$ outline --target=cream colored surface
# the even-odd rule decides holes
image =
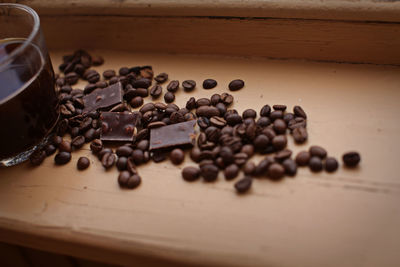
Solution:
[[[243,196],[236,195],[233,188],[234,181],[225,181],[221,174],[216,183],[184,182],[180,176],[182,167],[194,164],[188,158],[178,167],[166,162],[158,164],[150,163],[139,168],[144,183],[135,190],[123,190],[118,187],[116,169],[105,171],[97,159],[87,149],[73,153],[71,164],[55,167],[53,157],[47,158],[42,166],[34,169],[27,164],[0,170],[0,240],[107,262],[132,265],[137,257],[159,259],[187,264],[235,266],[399,266],[400,230],[400,187],[398,161],[400,146],[397,141],[399,134],[400,69],[395,67],[279,61],[258,59],[157,54],[138,54],[104,50],[91,52],[104,56],[106,63],[99,70],[123,66],[152,65],[156,73],[167,72],[173,80],[195,79],[199,87],[192,93],[179,92],[175,103],[182,106],[190,96],[205,97],[224,92],[230,80],[240,77],[246,81],[245,89],[233,93],[235,99],[234,108],[241,112],[246,108],[260,109],[264,104],[286,104],[291,108],[299,103],[308,113],[309,142],[297,147],[291,141],[288,147],[297,152],[315,144],[324,146],[331,155],[339,158],[344,151],[358,150],[363,158],[359,169],[351,170],[342,168],[334,174],[321,173],[315,174],[302,167],[295,178],[286,178],[279,183],[263,179],[255,179],[251,192]],[[81,172],[76,170],[76,160],[84,154],[93,162],[88,170]],[[218,88],[208,91],[201,89],[201,81],[206,78],[218,79]],[[56,67],[59,63],[63,51],[54,51],[51,56]]]
[[[364,0],[360,1],[352,0],[252,0],[192,0],[188,1],[170,0],[125,0],[121,1],[107,0],[17,0],[17,2],[29,5],[40,11],[40,15],[102,15],[133,16],[208,16],[280,18],[313,19],[363,21],[385,21],[400,22],[400,3],[395,0]]]

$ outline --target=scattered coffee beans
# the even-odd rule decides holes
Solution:
[[[212,89],[216,87],[217,85],[217,81],[212,79],[207,79],[203,81],[203,88],[206,89]]]
[[[171,162],[176,165],[178,165],[182,163],[184,159],[185,155],[183,150],[179,148],[178,148],[171,150],[170,156]]]
[[[321,158],[317,156],[312,156],[309,161],[309,166],[312,172],[318,172],[322,170],[323,168],[323,164]]]
[[[234,186],[235,188],[238,193],[244,193],[250,189],[252,184],[252,178],[247,176],[236,182]]]
[[[200,176],[200,169],[195,167],[185,167],[182,171],[182,176],[184,180],[188,181],[192,181],[197,180]]]
[[[328,172],[332,172],[336,171],[339,165],[337,160],[335,158],[331,157],[327,157],[325,163],[325,170]]]

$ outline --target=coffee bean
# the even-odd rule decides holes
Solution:
[[[254,175],[256,176],[260,176],[265,175],[268,170],[269,167],[272,162],[271,161],[269,158],[265,158],[265,159],[259,162],[256,166],[254,171]]]
[[[157,163],[161,162],[165,160],[166,160],[167,156],[166,158],[166,153],[161,151],[153,151],[151,155],[152,160]]]
[[[56,79],[56,85],[58,85],[60,87],[64,85],[65,85],[65,81],[64,77],[59,77],[61,78]]]
[[[151,84],[151,80],[146,78],[142,78],[135,80],[131,82],[131,84],[133,87],[134,88],[145,88],[145,89],[149,88]]]
[[[301,144],[308,140],[308,135],[307,130],[303,127],[297,127],[299,128],[295,128],[292,132],[292,135],[296,143]]]
[[[60,88],[60,93],[67,93],[67,94],[71,93],[72,89],[73,88],[69,85],[65,85]]]
[[[174,111],[176,112],[173,112],[170,116],[170,122],[174,124],[175,123],[179,123],[185,121],[184,117],[181,113]]]
[[[58,147],[63,140],[61,136],[55,135],[54,136],[52,139],[52,144],[56,147]]]
[[[182,176],[184,180],[189,181],[193,181],[197,180],[200,176],[200,169],[195,167],[185,167],[182,171]]]
[[[316,156],[322,159],[326,157],[327,155],[327,151],[323,148],[319,146],[311,146],[309,149],[309,151],[311,155],[312,156]]]
[[[251,187],[252,183],[252,178],[247,176],[246,176],[240,180],[237,182],[236,182],[234,186],[237,192],[240,193],[244,193],[248,191]]]
[[[53,144],[47,144],[44,148],[44,150],[46,154],[46,156],[49,156],[55,153],[57,149]]]
[[[287,126],[284,120],[280,119],[276,119],[273,124],[273,127],[274,131],[278,134],[284,134],[286,132]]]
[[[144,101],[143,102],[143,98],[141,96],[137,96],[133,98],[129,101],[129,104],[134,108],[136,108],[142,106]]]
[[[182,85],[185,91],[188,92],[189,92],[194,90],[196,86],[196,82],[193,80],[186,80],[182,82]]]
[[[350,167],[356,167],[359,163],[361,159],[360,154],[358,152],[352,151],[353,152],[348,152],[344,154],[343,154],[342,158],[345,165],[345,166]]]
[[[286,105],[275,104],[277,105],[273,105],[273,109],[276,110],[278,110],[285,111],[287,107]]]
[[[212,164],[206,164],[202,166],[201,165],[200,171],[201,175],[204,179],[205,181],[209,182],[214,181],[217,179],[219,170],[218,167]]]
[[[236,164],[232,164],[228,166],[227,166],[224,171],[224,175],[227,180],[230,180],[236,177],[239,173],[239,168]]]
[[[273,147],[277,150],[281,150],[285,148],[287,144],[287,139],[285,135],[277,135],[272,139],[272,143]]]
[[[271,124],[271,120],[267,117],[260,117],[257,121],[257,126],[264,127],[265,127]]]
[[[311,157],[310,153],[307,151],[302,151],[298,153],[295,159],[296,163],[300,166],[304,166],[308,165],[309,161]]]
[[[103,73],[103,77],[107,80],[115,76],[116,76],[116,72],[114,70],[108,69],[110,70],[105,70]]]
[[[219,154],[223,160],[223,162],[226,164],[224,165],[228,165],[234,162],[235,158],[234,157],[234,153],[230,147],[226,146],[225,146],[223,147],[222,147],[219,153]]]
[[[91,151],[95,154],[99,152],[103,149],[103,145],[101,140],[99,139],[95,139],[90,145],[90,147]]]
[[[136,96],[147,97],[149,94],[149,90],[146,88],[136,88],[138,89],[134,90],[134,95]]]
[[[139,164],[143,163],[144,155],[143,151],[139,149],[134,149],[136,150],[133,150],[132,154],[132,158],[134,162],[137,165],[141,165]]]
[[[167,81],[168,79],[168,74],[166,73],[161,73],[157,75],[154,79],[156,82],[161,84]]]
[[[90,164],[90,162],[88,158],[86,157],[80,157],[77,162],[77,169],[79,170],[83,170],[88,168]]]
[[[217,81],[213,79],[207,79],[203,81],[203,88],[206,89],[211,89],[216,87],[217,85]]]
[[[96,130],[92,128],[88,129],[84,134],[85,140],[85,142],[89,142],[96,138],[97,136]]]
[[[182,163],[184,159],[185,155],[183,150],[179,148],[176,148],[171,151],[170,156],[171,162],[176,165],[178,165]]]
[[[220,135],[220,129],[216,128],[218,127],[211,126],[207,128],[204,133],[205,133],[208,141],[216,143],[218,142]]]
[[[68,72],[70,73],[66,74],[64,78],[65,78],[65,83],[69,85],[73,85],[77,83],[79,79],[79,75],[77,73],[73,72]]]
[[[159,98],[162,93],[162,89],[161,85],[156,84],[156,85],[153,86],[150,90],[150,95],[151,95],[153,99],[155,99]]]
[[[248,163],[247,161],[243,167],[243,171],[246,175],[250,175],[254,174],[256,167],[255,163],[250,161],[248,161]]]
[[[195,108],[196,108],[196,101],[194,97],[192,97],[187,101],[186,106],[186,108],[189,110],[191,110]]]
[[[59,148],[59,151],[71,152],[72,150],[71,143],[69,141],[63,140],[60,144],[58,148]]]
[[[226,124],[225,118],[224,120],[223,118],[216,116],[214,116],[210,118],[210,121],[211,125],[221,128],[225,126]]]
[[[234,156],[234,161],[236,165],[241,166],[246,163],[246,162],[248,159],[248,155],[245,153],[236,153]]]
[[[253,141],[254,147],[258,150],[260,151],[265,149],[269,144],[270,142],[269,138],[265,135],[263,134],[259,134]]]
[[[277,119],[283,119],[283,112],[280,110],[275,110],[271,112],[269,117],[270,117],[271,120],[274,121]]]
[[[337,170],[339,165],[337,160],[333,157],[327,157],[325,163],[325,170],[328,172],[333,172]]]
[[[175,96],[174,93],[170,92],[167,92],[166,94],[165,92],[164,99],[166,103],[170,103],[174,101],[175,100]]]
[[[85,143],[85,137],[80,135],[72,139],[71,144],[74,149],[78,149],[82,147]]]
[[[237,79],[232,81],[231,81],[228,86],[230,91],[236,91],[242,89],[244,86],[244,81],[239,79]]]
[[[128,171],[122,171],[118,177],[118,182],[121,187],[125,187],[131,189],[135,188],[139,186],[141,182],[141,178],[140,176],[136,174],[132,174]]]
[[[256,118],[257,114],[255,110],[251,109],[247,109],[245,110],[244,110],[242,115],[243,119],[250,118]]]
[[[126,170],[127,166],[128,158],[126,157],[118,157],[118,159],[116,163],[116,166],[119,171],[121,171]]]
[[[139,149],[143,151],[148,150],[149,146],[149,141],[145,139],[140,141],[139,141],[136,146],[137,149]]]
[[[115,163],[116,162],[116,158],[115,154],[108,152],[104,154],[101,159],[101,164],[102,164],[104,168],[108,169],[112,167]]]
[[[227,124],[233,126],[237,124],[242,123],[242,117],[240,115],[236,114],[231,114],[227,116],[225,117],[227,118],[225,118],[227,122]]]
[[[227,110],[225,105],[222,103],[217,103],[215,107],[219,110],[220,116],[224,116],[224,114],[225,114]]]
[[[196,147],[192,148],[192,149],[190,153],[190,157],[193,161],[198,163],[202,159],[201,157],[201,153],[202,153],[200,149]]]
[[[128,157],[132,154],[133,150],[132,148],[126,145],[125,145],[118,147],[116,150],[116,154],[120,157]]]
[[[56,154],[56,155],[54,159],[56,165],[63,165],[67,163],[71,160],[71,153],[69,152],[63,151]]]
[[[253,156],[254,155],[254,151],[255,151],[254,145],[250,144],[245,144],[241,149],[241,153],[245,153],[247,154],[249,158]]]
[[[261,108],[260,112],[260,116],[269,117],[271,112],[271,107],[269,105],[265,105]]]
[[[31,164],[35,166],[39,166],[43,162],[46,157],[46,152],[42,150],[38,149],[31,154],[29,159]]]
[[[220,103],[224,105],[225,106],[223,103],[221,103],[221,95],[217,94],[213,94],[210,99],[211,105],[215,106],[219,103]]]
[[[145,128],[144,128],[140,130],[139,130],[136,136],[136,140],[139,141],[144,139],[148,139],[150,133],[149,129]]]
[[[100,74],[96,71],[92,70],[92,71],[87,73],[87,75],[84,74],[84,78],[90,83],[95,83],[99,81],[100,79]]]
[[[297,172],[297,166],[296,162],[292,159],[291,158],[287,158],[282,162],[282,166],[283,166],[287,175],[291,176],[295,176]]]
[[[216,107],[212,106],[202,106],[198,108],[197,107],[196,114],[199,117],[205,117],[210,118],[214,116],[220,116],[219,111]]]
[[[227,93],[222,93],[221,95],[221,99],[222,103],[224,103],[227,107],[231,105],[232,104],[234,100],[233,96]]]
[[[210,106],[211,104],[211,103],[210,99],[206,98],[199,98],[196,102],[196,108],[198,108],[202,106]]]
[[[121,67],[119,70],[119,75],[124,76],[128,75],[130,72],[128,67]]]
[[[104,155],[104,154],[109,153],[113,153],[112,149],[108,148],[103,148],[102,150],[97,153],[97,156],[100,161],[101,161],[101,160]]]
[[[281,162],[288,158],[290,158],[292,154],[292,151],[288,149],[283,149],[285,150],[282,150],[276,153],[275,157],[274,158],[276,161]]]
[[[168,84],[167,89],[168,91],[173,93],[177,92],[177,91],[179,88],[179,82],[180,81],[174,80],[172,81]]]
[[[307,115],[306,114],[302,108],[301,106],[294,106],[293,110],[294,114],[298,117],[303,117],[301,118],[307,119]]]
[[[316,172],[318,172],[322,170],[323,168],[323,166],[321,158],[317,156],[312,156],[309,161],[309,166],[311,170],[311,171]]]
[[[273,163],[268,167],[268,171],[267,173],[268,177],[274,180],[277,180],[283,177],[285,173],[285,169],[284,168],[281,164],[277,163]]]

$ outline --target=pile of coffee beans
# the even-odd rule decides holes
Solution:
[[[168,150],[149,150],[151,129],[192,120],[196,120],[199,131],[196,143],[190,150],[190,157],[199,167],[185,167],[182,171],[183,179],[190,182],[201,178],[208,182],[216,181],[221,171],[226,180],[236,179],[243,171],[243,177],[235,183],[234,187],[238,193],[244,193],[251,188],[253,178],[265,177],[275,181],[287,176],[295,176],[298,167],[307,166],[314,172],[322,171],[335,172],[340,165],[334,157],[329,156],[326,150],[319,146],[311,146],[308,151],[301,151],[295,157],[287,146],[289,134],[298,145],[304,143],[308,140],[307,123],[307,115],[301,106],[294,106],[291,113],[284,104],[264,105],[259,111],[249,108],[240,113],[231,107],[234,101],[234,96],[228,93],[214,94],[209,98],[198,98],[190,97],[184,108],[174,104],[175,94],[182,85],[184,92],[192,92],[196,87],[196,81],[187,79],[181,83],[177,80],[172,80],[167,84],[164,99],[165,103],[158,101],[164,91],[162,86],[170,79],[166,72],[155,75],[151,66],[122,67],[117,71],[111,69],[104,71],[102,75],[90,67],[103,64],[104,60],[100,57],[92,57],[87,51],[79,50],[74,53],[63,57],[63,63],[58,67],[63,74],[56,77],[56,83],[58,87],[60,111],[61,116],[53,137],[47,145],[33,154],[30,159],[32,164],[40,165],[45,157],[55,154],[54,159],[55,164],[62,165],[71,161],[71,153],[81,148],[86,143],[90,143],[90,149],[97,157],[105,169],[110,169],[115,165],[120,172],[117,183],[123,188],[135,188],[142,182],[136,167],[152,160],[157,163],[168,159],[177,166],[184,161],[185,153],[182,147],[174,147]],[[134,113],[138,119],[132,142],[127,142],[115,148],[101,140],[102,126],[101,116],[102,111]],[[109,108],[83,113],[85,105],[83,98],[95,90],[100,90],[118,82],[122,84],[124,102]],[[356,152],[350,152],[343,155],[343,162],[348,167],[356,167],[360,161],[360,155]],[[228,89],[233,92],[244,88],[245,84],[243,80],[237,79],[229,82]],[[76,164],[78,170],[85,170],[90,166],[90,160],[86,157],[80,157]],[[203,89],[208,90],[217,87],[217,81],[213,79],[205,79],[202,84]],[[74,89],[70,86],[77,83],[80,78],[89,82],[83,89]],[[266,156],[257,164],[250,159],[256,154]],[[150,96],[153,101],[145,104],[143,98]],[[141,108],[137,111],[131,111],[132,108]],[[64,138],[68,134],[70,139]]]

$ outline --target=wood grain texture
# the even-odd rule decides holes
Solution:
[[[113,50],[96,50],[91,53],[105,56],[106,64],[98,69],[118,68],[122,66],[153,65],[155,72],[168,72],[171,79],[194,79],[200,84],[205,77],[218,79],[218,87],[210,92],[199,88],[192,93],[177,92],[176,104],[182,106],[190,96],[205,97],[225,91],[230,80],[240,77],[246,81],[245,89],[233,93],[235,98],[234,107],[240,112],[249,107],[259,110],[263,104],[302,105],[308,114],[310,139],[306,145],[294,146],[291,139],[289,146],[296,152],[315,144],[324,146],[332,156],[339,157],[347,150],[359,150],[362,156],[361,167],[355,170],[342,169],[333,174],[313,174],[306,168],[300,169],[296,178],[286,178],[279,183],[263,179],[256,180],[250,193],[243,196],[235,195],[232,181],[225,181],[221,175],[216,183],[184,182],[180,176],[180,170],[185,166],[194,164],[187,158],[181,166],[174,166],[168,162],[157,164],[151,163],[139,168],[144,183],[135,190],[123,190],[118,187],[116,169],[104,171],[97,159],[90,154],[88,148],[74,153],[70,165],[55,167],[52,157],[46,159],[42,166],[34,169],[27,164],[0,170],[0,240],[55,252],[118,264],[133,265],[137,257],[144,262],[154,260],[169,264],[225,266],[399,266],[400,184],[397,165],[399,127],[400,69],[395,67],[301,62],[204,56],[194,56],[124,52]],[[84,154],[93,162],[88,170],[81,172],[76,170],[76,160]],[[61,56],[69,51],[53,51],[51,55],[55,65],[59,64]]]
[[[255,0],[248,1],[240,0],[194,0],[188,1],[166,0],[124,0],[120,1],[108,0],[13,0],[16,2],[26,4],[38,10],[40,15],[107,15],[130,16],[205,16],[234,17],[289,18],[362,21],[383,21],[400,22],[400,2],[395,0],[365,0],[361,1],[351,0]]]
[[[113,46],[116,50],[149,52],[230,55],[264,57],[286,59],[299,59],[325,61],[400,65],[400,24],[381,23],[340,22],[308,20],[265,19],[178,18],[164,17],[108,17],[76,16],[70,17],[46,16],[41,19],[48,45],[52,49],[61,49],[65,47],[76,48],[83,47],[91,49],[98,48],[106,49]]]

